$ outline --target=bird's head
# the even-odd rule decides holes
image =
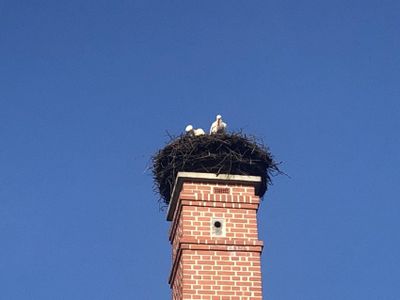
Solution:
[[[216,118],[218,120],[222,119],[222,116],[221,115],[217,115]]]
[[[187,133],[193,131],[193,126],[191,125],[187,125],[185,129],[185,130]]]

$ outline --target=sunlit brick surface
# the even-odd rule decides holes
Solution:
[[[248,185],[191,182],[186,181],[182,186],[170,231],[170,240],[172,244],[172,267],[170,278],[173,300],[194,299],[233,300],[262,299],[262,291],[260,257],[262,249],[262,242],[258,240],[257,219],[256,215],[260,200],[255,194],[254,186]],[[224,231],[224,236],[213,236],[213,222],[216,218],[223,221]]]

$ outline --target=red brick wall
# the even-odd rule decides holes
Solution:
[[[173,264],[170,276],[170,283],[173,290],[173,300],[196,299],[231,300],[262,299],[262,291],[260,257],[262,249],[262,242],[258,240],[257,221],[256,215],[260,200],[255,194],[254,186],[248,185],[184,182],[180,194],[170,231],[170,240],[172,244],[172,258]],[[224,230],[222,235],[213,235],[213,223],[215,219],[222,221]]]

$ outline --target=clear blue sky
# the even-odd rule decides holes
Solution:
[[[152,190],[152,178],[146,170],[151,155],[165,143],[167,130],[174,135],[180,133],[188,123],[208,129],[216,114],[221,113],[231,129],[243,129],[264,139],[291,178],[277,176],[259,211],[260,237],[266,243],[262,259],[265,300],[400,299],[400,217],[400,1],[339,0],[335,1],[308,0],[234,1],[34,1],[1,0],[0,9],[0,299],[74,299],[169,299],[170,246],[167,239],[169,226]]]

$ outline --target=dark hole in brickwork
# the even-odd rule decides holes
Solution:
[[[222,225],[220,221],[216,221],[215,220],[214,225],[216,228],[220,228]]]
[[[215,187],[214,189],[214,193],[219,194],[230,194],[230,189],[228,188],[221,188]]]

